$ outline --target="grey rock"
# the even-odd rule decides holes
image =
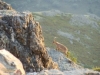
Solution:
[[[36,74],[39,75],[100,75],[100,72],[95,71],[87,69],[78,69],[67,71],[61,71],[56,69],[52,69],[50,70],[43,70],[40,72]],[[25,75],[32,75],[32,73],[28,73]]]
[[[54,68],[52,69],[58,68],[58,65],[55,63],[53,66],[52,63],[54,63],[48,54],[46,50],[44,42],[44,38],[42,34],[42,29],[39,23],[35,21],[32,15],[33,14],[29,12],[25,12],[21,13],[17,12],[14,10],[0,10],[0,18],[1,16],[0,21],[0,49],[6,49],[11,52],[14,56],[21,60],[22,64],[23,62],[23,66],[25,70],[25,71],[29,72],[30,71],[40,71],[44,69],[45,68],[49,69]],[[1,4],[0,6],[2,6]],[[56,68],[55,66],[56,64]]]
[[[48,47],[47,48],[48,54],[52,57],[53,61],[55,61],[57,64],[58,62],[59,68],[61,71],[67,71],[79,69],[81,69],[83,68],[70,60],[72,59],[67,58],[65,55],[60,52],[55,50],[56,49],[52,49]]]

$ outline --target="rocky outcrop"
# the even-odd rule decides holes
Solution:
[[[12,7],[8,4],[0,0],[0,10],[12,10]]]
[[[53,62],[51,57],[48,54],[45,47],[44,42],[44,37],[42,35],[42,31],[41,27],[39,23],[35,21],[30,12],[26,12],[20,13],[13,10],[0,10],[0,49],[7,49],[9,51],[15,56],[19,59],[20,59],[23,64],[25,70],[28,71],[40,71],[44,69],[45,68],[49,69],[54,68],[58,69],[58,65],[54,62]]]
[[[65,55],[58,51],[54,49],[47,47],[47,51],[50,56],[52,57],[53,61],[57,62],[59,66],[59,69],[62,71],[69,71],[78,69],[82,69],[84,68],[78,65],[70,59],[65,56]]]
[[[18,59],[13,55],[11,53],[4,49],[0,50],[0,75],[13,75],[19,70],[20,71],[22,75],[25,75],[25,72],[23,68],[22,64],[19,59]],[[17,73],[17,75],[18,75],[18,74]]]
[[[62,54],[62,53],[50,48],[47,48],[47,50],[50,56],[52,57],[53,61],[57,62],[59,66],[59,68],[60,70],[55,69],[45,70],[40,71],[42,72],[36,73],[38,72],[34,72],[30,73],[32,72],[25,74],[28,75],[32,74],[35,75],[33,74],[42,75],[100,75],[100,72],[94,71],[91,69],[84,68],[78,65],[72,61],[68,58],[66,58],[66,56]]]

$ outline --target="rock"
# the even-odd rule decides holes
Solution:
[[[57,63],[53,62],[51,57],[48,54],[46,50],[44,42],[44,38],[42,34],[42,29],[39,23],[35,21],[33,17],[32,18],[32,13],[28,12],[26,12],[20,13],[13,10],[0,10],[0,49],[6,49],[11,52],[14,56],[21,60],[21,61],[23,64],[25,71],[29,72],[29,71],[33,72],[36,71],[40,71],[44,69],[44,68],[51,69],[58,69],[58,67]]]
[[[35,73],[37,75],[100,75],[100,72],[95,71],[87,69],[76,69],[68,71],[62,71],[55,69],[52,69],[48,70],[42,70],[42,71],[38,73],[39,72]],[[35,74],[33,73],[28,73],[25,75],[33,75]]]
[[[64,73],[63,71],[64,75],[100,75],[100,72],[95,71],[88,69],[84,69],[86,68],[82,69],[78,69],[69,71],[64,71]]]
[[[19,69],[21,71],[22,75],[25,75],[25,70],[24,72],[23,66],[20,60],[13,55],[8,51],[4,49],[0,50],[0,75],[8,75],[15,74]],[[17,75],[18,75],[18,74],[17,73]]]
[[[36,72],[31,72],[29,73],[25,74],[27,75],[38,75],[38,73]]]
[[[7,3],[0,0],[0,10],[12,10],[12,7],[8,4]]]
[[[48,47],[47,46],[47,51],[52,58],[53,60],[54,61],[58,63],[59,67],[60,70],[53,69],[51,70],[41,71],[39,75],[47,75],[45,74],[49,75],[53,75],[52,74],[56,75],[58,74],[56,73],[61,73],[57,75],[99,75],[100,75],[100,72],[94,71],[90,69],[84,68],[79,65],[78,65],[75,63],[71,61],[72,60],[68,58],[63,54],[62,53]],[[57,71],[58,71],[59,72],[57,72]]]
[[[80,66],[73,62],[72,61],[72,60],[68,58],[63,54],[61,52],[54,50],[56,49],[52,49],[48,47],[47,46],[47,51],[50,56],[52,57],[53,61],[55,61],[57,64],[58,62],[59,68],[61,71],[67,71],[79,69],[80,69],[84,68]]]
[[[50,69],[52,70],[44,70],[39,73],[39,75],[64,75],[64,73],[59,70],[55,69]],[[67,75],[67,74],[66,73],[66,75]]]

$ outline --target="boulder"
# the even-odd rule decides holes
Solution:
[[[13,74],[11,75],[17,74],[15,73],[19,70],[21,73],[21,75],[25,75],[25,70],[24,72],[23,66],[20,60],[13,55],[8,51],[4,49],[3,49],[1,50],[0,51],[0,75],[9,75]]]

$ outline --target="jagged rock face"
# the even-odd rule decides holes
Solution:
[[[19,13],[11,9],[13,8],[4,2],[0,1],[0,18],[1,16],[0,21],[0,49],[4,49],[4,48],[10,51],[11,53],[22,61],[24,68],[27,71],[39,71],[45,68],[51,69],[52,68],[58,68],[58,65],[52,61],[51,56],[50,58],[45,48],[44,41],[44,39],[42,35],[42,31],[41,27],[38,22],[35,22],[33,18],[31,13],[27,12],[28,13],[23,12],[25,13]],[[8,9],[6,10],[1,10],[3,9]]]
[[[8,4],[0,0],[0,10],[12,10],[12,7]]]
[[[0,49],[3,49],[4,48],[10,51],[11,53],[22,61],[24,68],[27,71],[39,71],[45,68],[49,68],[47,69],[54,68],[58,68],[58,65],[52,61],[52,60],[51,56],[50,58],[45,48],[44,41],[44,37],[43,39],[41,27],[38,22],[35,22],[33,18],[31,13],[27,12],[21,13],[16,12],[12,10],[1,10],[0,13]]]

